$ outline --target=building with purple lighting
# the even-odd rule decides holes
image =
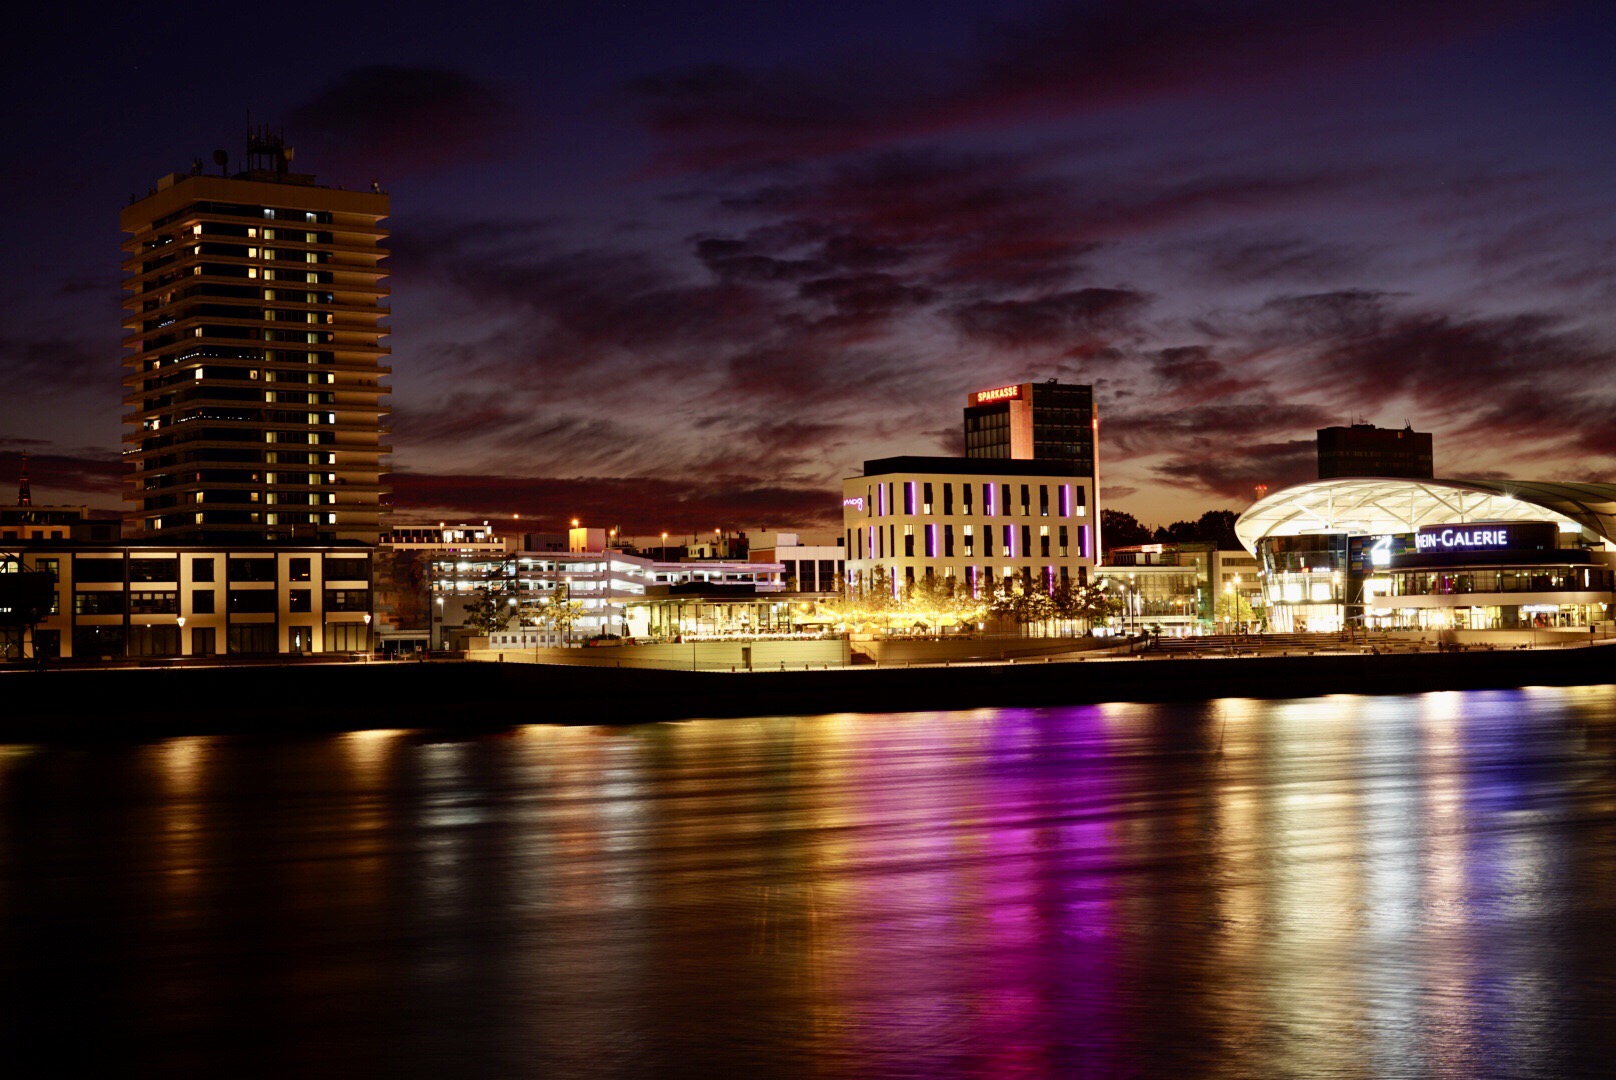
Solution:
[[[1095,522],[1098,516],[1092,480],[1067,461],[920,457],[897,457],[866,461],[863,474],[843,482],[843,517],[848,585],[854,589],[889,588],[895,591],[925,579],[956,579],[972,590],[1010,578],[1048,590],[1061,581],[1087,582],[1096,564]]]

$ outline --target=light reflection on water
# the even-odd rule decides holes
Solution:
[[[447,741],[390,729],[295,741],[176,740],[137,747],[0,749],[0,1015],[22,1032],[63,1013],[125,1046],[147,1073],[465,1076],[764,1073],[779,1075],[1599,1075],[1614,1049],[1616,951],[1609,943],[1616,892],[1616,687],[1294,700],[702,722],[620,729],[525,727],[506,735]]]

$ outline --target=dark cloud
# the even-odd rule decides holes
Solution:
[[[1616,352],[1608,338],[1562,315],[1542,311],[1486,316],[1407,309],[1386,293],[1351,291],[1276,299],[1264,308],[1272,322],[1262,333],[1270,347],[1281,347],[1306,360],[1308,381],[1353,413],[1365,415],[1395,407],[1418,407],[1420,415],[1409,419],[1421,428],[1437,427],[1452,433],[1447,444],[1485,452],[1496,448],[1501,437],[1513,438],[1515,457],[1574,455],[1608,456],[1616,448],[1607,419],[1616,408],[1616,388],[1609,383],[1609,373],[1616,369]]]
[[[372,65],[350,69],[286,115],[292,142],[305,136],[316,142],[320,159],[344,167],[362,166],[393,176],[454,162],[484,158],[497,149],[516,124],[517,111],[507,94],[493,85],[452,70],[394,65]]]
[[[1153,372],[1167,392],[1198,401],[1216,400],[1233,397],[1259,389],[1263,383],[1261,378],[1235,376],[1226,362],[1214,358],[1211,346],[1197,345],[1168,348],[1157,353],[1153,361]]]
[[[1394,318],[1394,296],[1384,292],[1359,289],[1350,289],[1314,294],[1277,296],[1266,303],[1262,314],[1271,318],[1272,326],[1267,336],[1275,340],[1311,342],[1354,341],[1374,337]]]
[[[74,498],[88,496],[110,496],[114,502],[121,496],[125,473],[120,454],[90,450],[61,453],[40,453],[30,449],[28,463],[31,485],[37,505],[45,499],[60,497],[60,492]],[[21,469],[22,452],[0,449],[0,480],[4,501],[10,501]],[[38,441],[7,439],[4,446],[38,446]]]
[[[1087,288],[1032,299],[981,301],[955,307],[949,312],[954,323],[963,335],[1010,347],[1053,344],[1077,345],[1096,334],[1103,338],[1125,329],[1149,302],[1149,296],[1129,289]]]
[[[1266,485],[1270,491],[1317,479],[1316,442],[1311,439],[1246,443],[1217,454],[1181,453],[1151,467],[1152,478],[1174,488],[1214,495],[1242,506],[1254,500],[1256,485]]]
[[[403,518],[428,514],[484,520],[521,512],[523,522],[532,521],[534,531],[561,530],[572,516],[596,525],[619,528],[628,534],[711,532],[712,528],[759,525],[764,527],[833,526],[840,524],[840,501],[834,489],[818,483],[799,484],[747,475],[721,474],[673,479],[600,477],[556,478],[400,471],[392,476],[394,509]]]
[[[888,51],[877,58],[828,64],[816,71],[714,64],[656,73],[629,81],[627,92],[643,126],[662,140],[661,168],[696,169],[765,164],[847,153],[898,139],[1092,112],[1174,93],[1220,91],[1305,70],[1315,71],[1422,44],[1496,29],[1509,16],[1534,12],[1540,5],[1499,0],[1368,0],[1331,4],[1295,4],[1277,0],[1208,0],[1164,6],[1116,0],[1057,5],[1042,15],[986,29],[972,53],[942,59]]]
[[[1325,242],[1299,237],[1257,237],[1235,234],[1181,246],[1173,253],[1189,260],[1199,275],[1208,280],[1235,284],[1282,283],[1293,287],[1299,283],[1326,284],[1362,276],[1372,260],[1364,247]]]
[[[7,391],[14,394],[61,393],[68,389],[89,392],[116,389],[122,370],[118,352],[110,352],[100,343],[67,336],[38,336],[34,337],[0,337],[0,368],[5,374]]]
[[[725,281],[740,281],[760,283],[792,282],[826,273],[832,267],[827,261],[812,259],[781,259],[757,251],[745,240],[717,238],[704,238],[696,243],[696,256],[714,275]]]
[[[1097,245],[1084,231],[1092,221],[1079,208],[1084,192],[1045,170],[1036,157],[1014,154],[953,154],[936,151],[905,150],[879,153],[722,197],[719,205],[732,213],[767,218],[774,224],[762,233],[772,239],[792,238],[811,255],[857,271],[893,271],[902,267],[940,287],[1051,288],[1067,282]]]
[[[765,339],[775,328],[777,314],[754,285],[736,281],[711,281],[677,273],[664,260],[630,248],[578,248],[548,236],[533,236],[511,244],[495,229],[462,234],[451,226],[424,230],[410,244],[408,258],[417,281],[443,287],[464,316],[485,320],[489,333],[481,341],[462,341],[441,350],[448,365],[523,386],[541,378],[546,395],[554,401],[582,396],[599,406],[610,400],[598,395],[630,378],[641,389],[663,378],[683,378],[690,389],[696,360],[744,342]]]
[[[882,273],[867,273],[855,275],[821,278],[805,282],[798,289],[802,298],[830,304],[842,314],[864,316],[888,314],[902,309],[926,305],[934,299],[935,293],[928,288],[906,284],[893,275]]]

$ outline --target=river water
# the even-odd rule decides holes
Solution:
[[[713,721],[617,728],[531,726],[463,740],[388,730],[294,740],[184,739],[118,747],[0,747],[0,1016],[10,1050],[66,1023],[79,1035],[53,1042],[54,1076],[95,1048],[117,1047],[127,1076],[289,1076],[1524,1076],[1609,1075],[1616,1056],[1616,687],[1413,695]]]

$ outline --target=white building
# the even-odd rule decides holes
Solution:
[[[1046,590],[1063,580],[1089,581],[1096,563],[1095,528],[1098,511],[1091,477],[1077,474],[1071,462],[923,457],[899,457],[866,461],[864,475],[843,481],[843,521],[848,585],[854,589],[886,588],[898,592],[905,584],[927,578],[957,578],[973,590],[1010,577]]]
[[[793,532],[774,533],[771,542],[753,547],[750,554],[755,561],[763,563],[779,563],[782,568],[782,582],[786,592],[835,594],[846,573],[846,552],[839,539],[831,543],[803,543],[801,534]]]
[[[1235,524],[1240,541],[1259,561],[1270,628],[1286,630],[1336,631],[1350,627],[1426,630],[1510,630],[1598,626],[1611,620],[1616,596],[1616,485],[1591,483],[1375,478],[1326,479],[1274,492],[1248,509]]]

